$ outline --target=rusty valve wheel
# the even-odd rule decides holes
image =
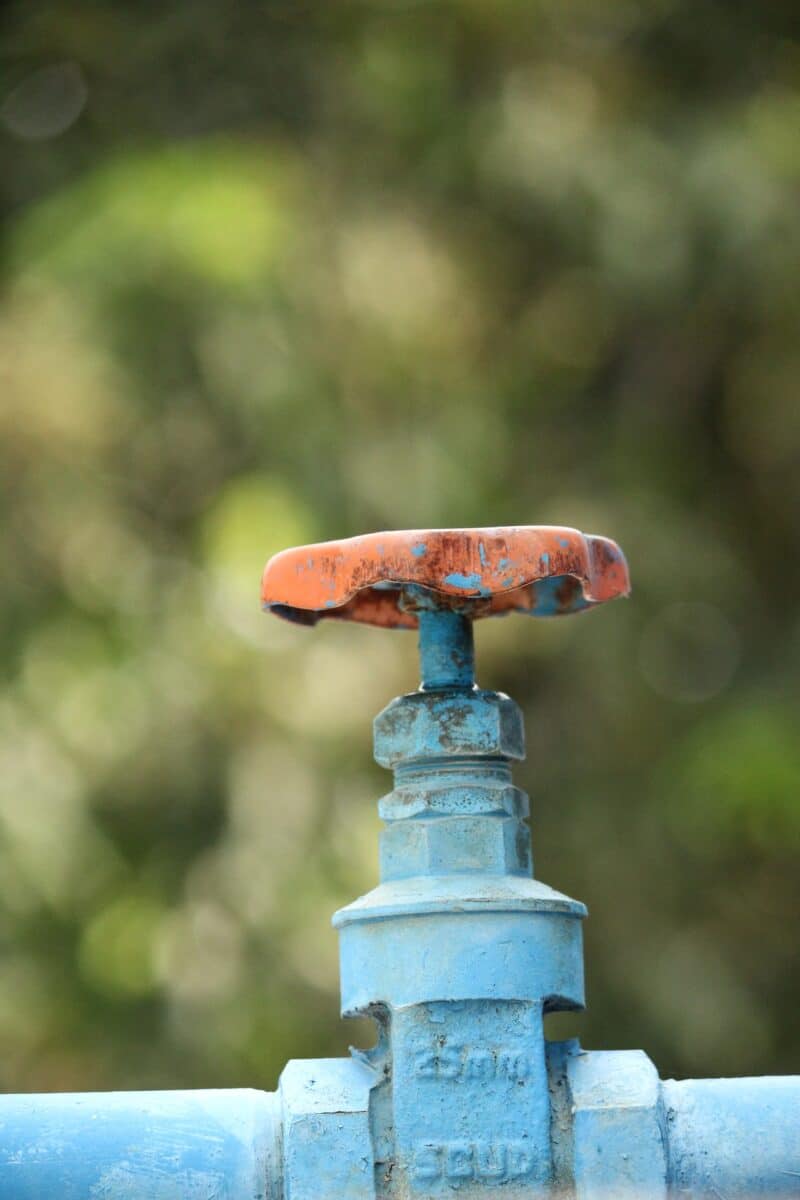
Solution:
[[[542,617],[559,616],[584,610],[630,592],[628,568],[620,548],[612,540],[557,526],[516,526],[493,528],[387,531],[289,549],[272,556],[264,569],[261,594],[263,607],[290,621],[311,626],[322,618],[345,619],[386,628],[417,629],[420,611],[454,611],[469,619],[502,615],[515,611]]]

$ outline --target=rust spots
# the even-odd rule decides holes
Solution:
[[[441,608],[455,608],[472,618],[522,611],[533,615],[552,616],[573,613],[630,592],[627,562],[615,542],[565,527],[522,526],[502,528],[390,531],[286,550],[268,561],[262,580],[262,604],[284,618],[310,625],[324,618],[349,619],[386,628],[417,628],[417,618],[403,588],[427,589]]]

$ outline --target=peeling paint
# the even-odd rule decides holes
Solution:
[[[280,552],[267,563],[262,580],[262,602],[265,609],[301,624],[313,624],[320,618],[346,619],[387,627],[416,629],[420,588],[429,594],[439,608],[455,608],[474,619],[517,611],[536,616],[553,616],[588,608],[629,593],[630,585],[625,560],[615,543],[562,527],[514,526],[503,528],[393,531]],[[569,576],[574,582],[570,604],[550,602],[547,580]],[[307,565],[302,574],[297,571],[298,559]]]

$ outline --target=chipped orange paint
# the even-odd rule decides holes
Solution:
[[[514,610],[540,615],[557,615],[582,610],[630,592],[627,563],[618,545],[609,539],[583,534],[569,527],[523,526],[500,528],[390,531],[289,549],[272,556],[264,570],[261,592],[263,607],[291,620],[312,625],[322,618],[347,619],[384,627],[415,628],[414,597],[402,590],[412,584],[435,594],[440,607],[456,607],[473,617],[500,615]]]

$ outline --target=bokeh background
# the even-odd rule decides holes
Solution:
[[[485,621],[477,632],[481,682],[513,693],[526,710],[530,755],[517,780],[532,794],[537,875],[587,902],[588,1013],[553,1023],[593,1047],[647,1047],[664,1075],[800,1071],[800,753],[798,695],[800,660],[800,217],[800,50],[796,4],[699,0],[491,0],[320,3],[175,0],[136,4],[28,1],[4,6],[1,56],[0,527],[0,1088],[21,1090],[250,1085],[272,1088],[285,1058],[341,1052],[369,1035],[338,1020],[336,944],[328,916],[376,880],[376,800],[389,781],[371,762],[370,717],[397,692],[417,685],[413,637],[338,626],[299,630],[258,612],[258,581],[266,556],[288,544],[382,528],[558,522],[617,537],[632,564],[634,598],[567,622]]]

